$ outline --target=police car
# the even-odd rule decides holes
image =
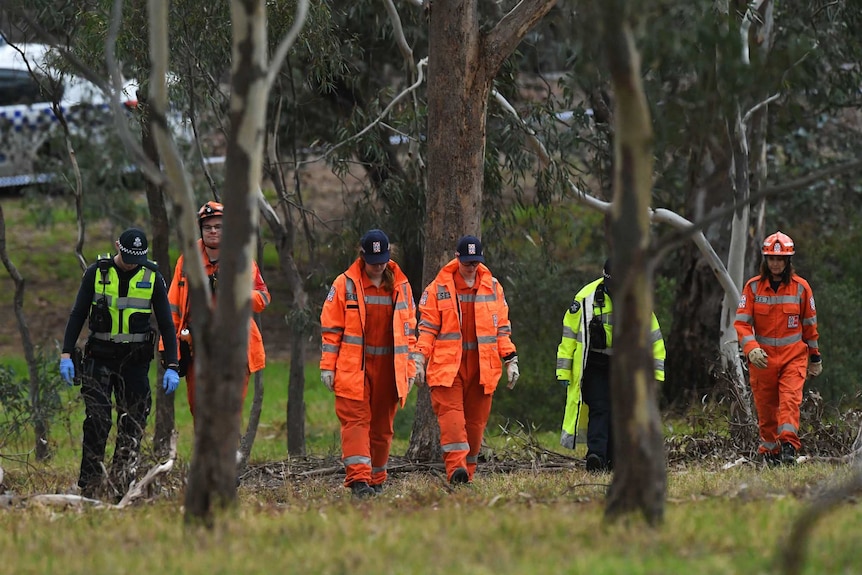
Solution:
[[[60,56],[49,45],[32,43],[10,44],[0,40],[0,188],[17,188],[50,181],[54,177],[52,173],[41,170],[41,160],[51,152],[46,148],[52,138],[61,132],[58,116],[63,115],[72,135],[87,135],[110,124],[111,120],[109,101],[103,92],[93,83],[76,75],[59,71],[53,64]],[[135,83],[129,81],[120,95],[122,103],[130,109],[137,105]]]

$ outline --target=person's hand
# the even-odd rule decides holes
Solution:
[[[761,369],[766,369],[768,361],[768,357],[766,353],[763,349],[758,347],[751,350],[748,354],[748,358],[750,363]]]
[[[408,378],[408,394],[409,394],[413,387],[415,382],[415,378]]]
[[[565,380],[557,379],[557,383],[561,385],[563,388],[567,388],[570,384],[569,380]]]
[[[423,384],[425,381],[425,377],[426,373],[425,368],[425,360],[424,355],[420,352],[414,352],[409,355],[414,361],[416,366],[415,383]]]
[[[179,377],[178,372],[171,368],[167,368],[164,373],[162,386],[166,394],[170,394],[174,392],[177,388],[179,384]]]
[[[74,364],[71,358],[61,358],[59,367],[61,376],[63,380],[68,384],[66,385],[72,386],[74,382],[75,372]]]
[[[508,379],[507,389],[513,389],[519,377],[518,358],[519,357],[515,356],[513,358],[506,362],[506,367]]]
[[[823,369],[822,364],[822,358],[818,361],[813,361],[813,355],[809,362],[808,369],[808,375],[811,377],[817,377],[821,374]]]
[[[330,392],[334,392],[334,371],[326,370],[321,370],[321,380],[324,385]]]

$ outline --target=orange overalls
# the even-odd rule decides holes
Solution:
[[[511,340],[511,327],[508,317],[508,307],[502,287],[483,263],[478,266],[477,277],[473,287],[468,287],[458,272],[458,259],[453,259],[441,269],[434,281],[427,286],[420,301],[419,339],[416,347],[426,358],[426,381],[430,389],[432,405],[439,423],[443,456],[449,481],[457,468],[467,468],[469,481],[473,479],[484,432],[490,412],[493,394],[502,374],[502,358],[514,355],[517,350]]]
[[[818,338],[816,310],[813,294],[808,282],[794,273],[788,284],[780,284],[774,290],[769,279],[759,276],[750,279],[746,284],[741,295],[734,323],[743,352],[746,356],[754,348],[761,347],[768,355],[768,364],[765,370],[749,364],[750,382],[758,415],[760,434],[759,453],[779,453],[780,442],[791,443],[797,451],[801,446],[798,433],[802,395],[810,355],[818,355]]]
[[[176,264],[173,278],[168,293],[172,316],[177,333],[178,346],[182,331],[190,326],[190,311],[189,288],[184,271],[184,256],[181,255]],[[265,368],[265,351],[260,331],[255,321],[251,318],[249,328],[247,372],[243,382],[242,399],[244,403],[248,388],[249,374]],[[252,313],[260,313],[270,304],[271,297],[256,262],[252,262],[252,270],[253,286],[251,296]],[[194,417],[195,391],[195,376],[194,361],[190,361],[185,378],[189,408]],[[203,241],[199,239],[197,243],[201,252],[207,275],[211,276],[218,272],[218,263],[211,263],[206,254]]]
[[[408,380],[415,376],[415,363],[409,359],[409,353],[415,350],[416,309],[410,284],[398,265],[392,260],[387,265],[395,274],[395,288],[391,293],[373,285],[361,267],[361,260],[357,259],[346,272],[336,278],[324,303],[321,316],[322,350],[320,369],[334,371],[335,410],[341,425],[342,460],[346,473],[344,485],[349,486],[357,481],[380,486],[387,478],[387,466],[394,431],[393,424],[398,405],[404,405],[408,391]]]

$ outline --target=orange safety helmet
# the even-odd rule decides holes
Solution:
[[[221,203],[213,201],[208,201],[199,209],[198,214],[199,225],[202,225],[205,220],[212,217],[222,217],[224,209]]]
[[[793,240],[787,235],[779,231],[768,236],[764,241],[762,245],[762,255],[767,256],[791,256],[795,254],[795,245]]]

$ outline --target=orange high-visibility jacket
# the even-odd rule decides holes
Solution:
[[[363,326],[366,322],[366,303],[360,263],[358,258],[346,271],[335,278],[322,308],[321,319],[322,353],[320,363],[320,370],[334,371],[334,391],[337,396],[360,401],[364,398],[365,366],[365,347]],[[402,407],[408,394],[408,379],[415,377],[416,363],[409,358],[409,354],[415,351],[416,310],[412,290],[406,276],[395,262],[390,260],[387,267],[394,272],[395,282],[392,296],[394,312],[392,325],[396,384]]]
[[[417,349],[426,359],[426,381],[429,386],[440,386],[451,387],[460,367],[462,354],[461,316],[453,274],[458,273],[459,265],[457,258],[447,263],[424,291],[419,304],[420,319]],[[493,393],[499,382],[502,372],[502,358],[515,353],[517,349],[511,339],[511,327],[508,315],[509,310],[501,285],[484,264],[479,264],[477,271],[477,288],[475,303],[475,318],[478,344],[480,381],[487,393]]]
[[[190,309],[189,288],[184,270],[184,256],[181,255],[176,264],[168,295],[173,321],[176,329],[178,344],[181,331],[189,327],[189,315]],[[248,364],[248,370],[252,373],[265,368],[265,352],[262,336],[255,321],[251,318],[249,327]],[[260,313],[270,304],[271,297],[256,262],[252,261],[252,271],[253,285],[251,295],[251,307],[253,313]],[[198,239],[197,244],[201,252],[207,275],[211,275],[218,271],[218,264],[211,264],[205,252],[202,240]]]
[[[762,347],[770,358],[783,363],[793,357],[807,353],[811,355],[819,355],[816,308],[812,291],[807,281],[794,273],[788,284],[780,284],[777,291],[772,290],[769,280],[760,276],[753,277],[746,284],[741,295],[734,323],[743,352],[746,356],[753,348]]]

